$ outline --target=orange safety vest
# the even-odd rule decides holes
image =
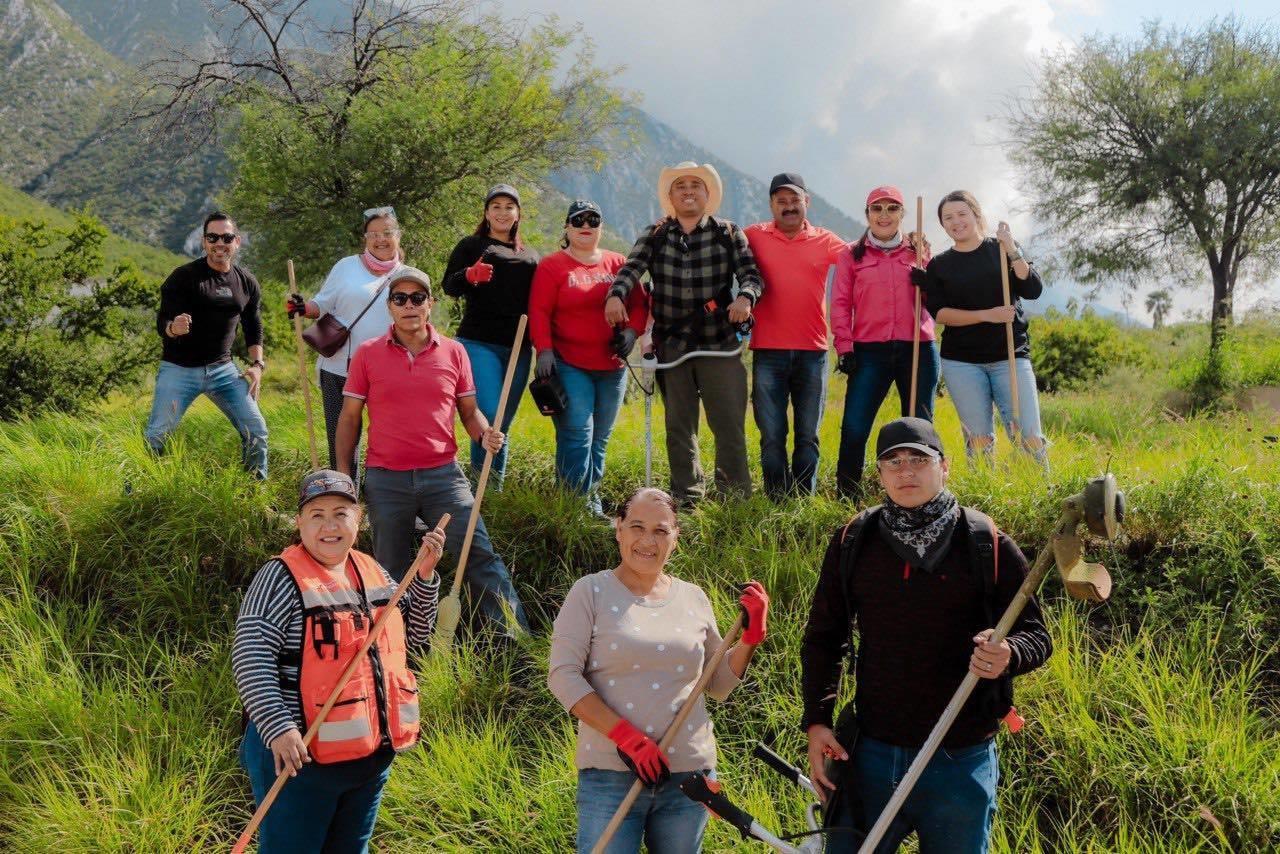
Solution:
[[[298,684],[302,715],[308,731],[344,670],[395,592],[373,557],[352,549],[345,572],[338,576],[320,564],[300,545],[290,546],[280,556],[295,582],[304,615],[303,644],[297,660],[280,662],[299,666]],[[419,736],[419,711],[416,678],[407,665],[405,624],[399,609],[393,609],[383,631],[355,670],[308,748],[314,761],[322,765],[367,757],[385,745],[400,752],[416,743]]]

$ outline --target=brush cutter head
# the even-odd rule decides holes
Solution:
[[[1065,588],[1072,598],[1097,603],[1105,601],[1110,596],[1112,581],[1104,565],[1085,562],[1083,558],[1083,541],[1073,533],[1056,535],[1052,541],[1055,561]],[[1077,516],[1093,534],[1109,539],[1115,539],[1125,511],[1124,494],[1118,490],[1114,476],[1109,473],[1090,480],[1082,492],[1068,502],[1076,508]]]
[[[1125,509],[1125,501],[1123,492],[1119,491],[1114,475],[1108,473],[1092,479],[1087,483],[1084,492],[1084,509],[1086,525],[1093,534],[1112,541],[1117,535],[1119,526],[1123,521]]]

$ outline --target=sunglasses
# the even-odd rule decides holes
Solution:
[[[894,203],[892,204],[872,204],[868,206],[870,212],[878,214],[883,212],[898,213],[902,211],[903,209],[902,205]]]
[[[203,239],[210,244],[215,244],[220,241],[224,244],[231,245],[238,236],[234,233],[215,234],[217,233],[206,232]]]
[[[596,228],[600,226],[602,222],[602,217],[597,213],[588,211],[579,213],[568,219],[568,223],[571,227],[578,228],[585,226],[592,228]]]
[[[420,291],[416,291],[412,293],[400,292],[394,292],[389,295],[388,301],[399,307],[402,307],[411,301],[414,306],[421,306],[430,298],[427,293]]]
[[[363,216],[366,221],[374,218],[385,217],[395,217],[395,211],[393,207],[389,206],[382,206],[363,210]]]

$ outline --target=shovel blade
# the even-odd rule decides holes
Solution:
[[[1103,564],[1095,564],[1079,561],[1064,576],[1064,586],[1071,597],[1080,600],[1097,603],[1105,601],[1109,598],[1112,585],[1111,577]]]

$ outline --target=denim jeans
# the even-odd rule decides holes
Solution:
[[[856,366],[853,375],[849,377],[842,422],[839,455],[837,463],[837,490],[843,496],[855,496],[860,490],[867,445],[878,412],[892,384],[897,386],[901,416],[908,416],[909,410],[913,341],[891,341],[885,342],[854,343]],[[932,421],[934,398],[938,382],[939,360],[933,342],[921,341],[920,346],[916,400],[916,416]]]
[[[827,351],[763,349],[752,351],[752,402],[755,419],[760,433],[760,457],[764,485],[767,495],[775,500],[794,493],[810,496],[816,492],[819,455],[818,431],[825,401],[827,378]],[[794,448],[790,464],[787,459],[788,402],[794,411],[795,431]]]
[[[942,372],[962,425],[966,443],[966,453],[972,458],[974,449],[971,443],[974,438],[985,438],[987,442],[982,450],[988,458],[994,453],[995,435],[992,404],[998,408],[1008,436],[1013,439],[1012,401],[1007,360],[992,363],[976,364],[947,359],[942,361]],[[1047,466],[1047,444],[1042,432],[1034,371],[1030,359],[1016,358],[1019,405],[1017,426],[1024,443],[1033,440],[1025,446],[1038,462]]]
[[[155,386],[153,405],[144,434],[148,445],[157,454],[162,452],[166,439],[175,429],[188,408],[202,392],[228,417],[241,439],[243,464],[246,470],[262,481],[267,477],[268,430],[257,402],[248,394],[248,384],[231,361],[200,367],[186,367],[161,360]]]
[[[446,551],[459,558],[474,498],[470,486],[458,463],[452,462],[436,468],[399,471],[376,467],[365,468],[364,490],[374,542],[375,558],[397,582],[403,578],[418,550],[421,539],[415,529],[415,518],[420,518],[433,529],[444,512],[451,513],[451,520],[446,529]],[[521,630],[529,630],[525,614],[504,563],[494,552],[482,518],[477,520],[464,577],[471,601],[485,620],[501,633],[514,634],[507,623],[504,607],[511,609]]]
[[[598,513],[602,511],[598,490],[604,474],[607,442],[621,407],[626,386],[626,370],[583,370],[568,364],[557,358],[555,366],[569,401],[565,411],[553,417],[556,430],[556,472],[560,482],[577,493],[587,496],[590,509]]]
[[[988,849],[990,831],[996,807],[996,790],[999,774],[994,739],[963,748],[939,748],[930,761],[876,850],[876,854],[891,854],[914,829],[918,837],[920,854],[984,854]],[[853,771],[863,805],[862,830],[870,830],[916,756],[918,749],[893,746],[861,734],[853,750]],[[854,852],[858,850],[857,837],[851,834],[830,834],[826,852]],[[848,817],[836,816],[837,826],[848,826]]]
[[[526,347],[517,360],[511,387],[501,425],[497,422],[496,413],[511,348],[464,338],[457,338],[468,354],[476,387],[476,401],[478,407],[492,425],[498,426],[501,431],[507,432],[514,418],[528,380],[532,350]],[[501,489],[508,458],[509,441],[494,455],[488,488]],[[471,466],[477,477],[482,468],[486,453],[478,441],[471,442]]]
[[[394,754],[389,748],[363,759],[328,765],[306,764],[285,785],[267,813],[258,831],[258,851],[263,854],[310,854],[315,851],[330,854],[361,854],[368,851],[384,786],[388,779]],[[249,778],[255,803],[259,805],[276,779],[272,752],[264,746],[255,725],[250,723],[239,747],[239,759]]]
[[[685,797],[678,785],[696,772],[672,773],[670,779],[659,787],[643,789],[605,850],[607,854],[638,854],[642,840],[651,854],[693,854],[700,851],[708,816],[705,807]],[[581,854],[591,851],[636,778],[633,773],[589,768],[578,771],[577,808],[578,822],[577,851]],[[703,770],[708,777],[715,777],[711,771]]]

